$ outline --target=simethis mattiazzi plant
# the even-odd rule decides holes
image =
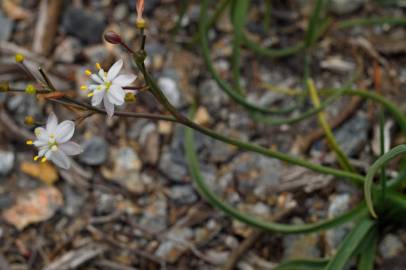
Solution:
[[[398,177],[389,179],[385,173],[385,168],[390,161],[406,152],[406,145],[398,145],[385,153],[383,128],[381,128],[381,155],[368,169],[365,176],[353,168],[348,158],[337,143],[323,112],[324,108],[342,96],[358,96],[378,104],[380,108],[380,125],[383,126],[385,116],[390,114],[406,137],[406,116],[392,103],[377,93],[371,90],[354,89],[349,86],[341,89],[331,89],[327,91],[328,98],[321,102],[311,77],[310,66],[312,47],[328,28],[343,29],[360,24],[364,26],[381,24],[406,25],[406,18],[375,18],[352,20],[332,23],[324,13],[326,0],[317,0],[309,21],[305,39],[290,47],[281,49],[271,49],[262,47],[251,40],[244,32],[245,20],[250,1],[223,0],[219,2],[212,16],[208,14],[209,0],[202,0],[199,27],[196,39],[201,47],[205,62],[210,73],[225,93],[234,101],[245,108],[254,119],[269,125],[289,124],[296,123],[313,116],[317,116],[331,150],[336,154],[337,167],[328,167],[271,149],[223,135],[192,121],[195,107],[191,108],[189,117],[182,114],[170,103],[144,64],[147,54],[144,49],[146,40],[146,22],[143,17],[144,1],[138,1],[136,26],[139,31],[140,46],[135,49],[130,48],[119,34],[112,32],[105,33],[104,37],[107,42],[122,46],[128,53],[136,65],[144,80],[144,85],[140,87],[131,86],[137,77],[132,74],[121,74],[123,61],[119,60],[107,70],[103,69],[100,64],[96,64],[96,72],[86,70],[89,80],[88,84],[81,86],[82,91],[87,91],[90,102],[83,102],[66,95],[55,88],[44,70],[39,69],[42,79],[27,85],[24,90],[11,88],[7,82],[0,83],[1,92],[19,92],[31,95],[43,96],[46,100],[63,106],[77,108],[87,112],[85,118],[95,114],[105,114],[109,117],[132,117],[175,122],[188,128],[184,140],[189,169],[196,187],[202,196],[215,207],[227,214],[232,218],[256,228],[275,234],[301,234],[319,232],[351,222],[355,224],[340,245],[334,256],[317,260],[301,260],[284,262],[274,269],[324,269],[333,270],[344,269],[352,258],[356,258],[357,269],[373,269],[376,256],[376,248],[384,233],[402,223],[402,218],[406,210],[406,195],[404,194],[406,167],[400,161]],[[283,161],[289,164],[301,166],[322,174],[334,175],[338,181],[347,181],[357,187],[363,188],[364,200],[353,209],[337,217],[317,222],[297,225],[278,223],[260,220],[248,213],[242,212],[225,202],[212,191],[200,171],[198,158],[194,145],[193,132],[198,132],[241,149]],[[291,108],[277,109],[261,107],[245,99],[245,91],[240,84],[240,49],[242,45],[259,55],[272,58],[288,56],[299,52],[304,55],[304,85],[307,95],[302,95],[297,101],[299,105],[303,103],[303,97],[308,96],[313,105],[313,109],[293,118],[281,118],[281,115],[291,113],[298,105]],[[45,126],[36,128],[32,139],[26,143],[35,146],[39,153],[33,158],[39,162],[50,161],[64,169],[69,169],[72,156],[79,154],[82,150],[79,144],[71,141],[75,130],[75,121],[65,120],[58,124],[55,114],[50,114]],[[229,5],[233,27],[233,46],[232,67],[233,83],[225,82],[216,71],[211,60],[210,50],[207,33]],[[137,113],[117,111],[116,106],[122,105],[126,102],[135,101],[135,96],[141,91],[148,91],[166,109],[168,114]],[[24,56],[18,53],[14,59],[32,78],[36,78],[24,63]],[[27,115],[26,123],[35,125],[35,119]],[[183,12],[179,17],[179,22],[182,18]]]

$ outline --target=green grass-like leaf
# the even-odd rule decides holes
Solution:
[[[375,175],[380,168],[385,165],[391,160],[400,155],[406,152],[406,145],[400,145],[392,149],[384,155],[377,159],[373,165],[369,168],[367,174],[364,184],[364,188],[365,200],[366,200],[367,206],[371,214],[374,218],[378,218],[373,205],[372,194],[373,179]]]
[[[367,218],[360,221],[346,237],[340,245],[336,254],[329,262],[327,266],[323,269],[328,270],[339,270],[343,269],[349,260],[356,251],[362,242],[371,231],[376,224],[373,220]]]

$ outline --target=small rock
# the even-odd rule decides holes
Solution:
[[[212,112],[216,112],[225,104],[229,101],[229,97],[222,91],[216,82],[212,79],[208,79],[208,80],[203,81],[199,87],[199,93],[202,104],[203,104]]]
[[[168,148],[164,148],[162,151],[159,164],[159,169],[163,171],[171,180],[178,182],[183,182],[188,174],[185,161],[182,157],[176,158],[174,153],[171,152]]]
[[[326,239],[327,253],[330,255],[334,255],[339,245],[343,240],[350,230],[351,224],[346,224],[327,231],[326,234]],[[350,198],[351,198],[349,194],[342,194],[340,195],[332,195],[330,198],[330,204],[328,209],[328,213],[327,215],[329,219],[331,219],[340,215],[349,210],[350,206]]]
[[[356,10],[362,6],[367,0],[330,0],[329,5],[330,10],[335,13],[340,14],[347,14],[352,12]]]
[[[69,7],[65,12],[62,22],[62,27],[63,31],[67,33],[80,39],[83,43],[88,44],[93,44],[102,42],[102,37],[105,27],[105,22],[94,15],[87,12],[80,8]]]
[[[64,184],[63,192],[65,200],[65,206],[63,209],[64,213],[71,217],[75,217],[81,210],[85,202],[85,198],[82,194],[75,191],[71,186],[66,184],[65,186]]]
[[[128,15],[128,7],[123,3],[118,5],[117,5],[115,9],[114,8],[113,16],[115,21],[121,21],[125,19]]]
[[[83,52],[84,56],[87,58],[90,63],[101,63],[101,64],[105,63],[109,61],[111,56],[110,53],[104,45],[92,45],[94,46],[89,46],[84,49]]]
[[[63,203],[63,199],[62,195],[59,190],[51,186],[49,186],[30,191],[17,197],[16,204],[10,208],[4,211],[2,215],[5,220],[9,223],[13,225],[18,229],[21,230],[30,224],[39,222],[44,221],[50,218],[54,215],[56,211],[62,207]]]
[[[160,144],[160,135],[159,135],[157,126],[153,123],[147,123],[141,130],[139,133],[139,142],[142,147],[142,153],[143,151],[142,157],[143,161],[149,164],[153,164],[153,165],[157,163],[159,158]]]
[[[83,153],[79,155],[79,159],[84,163],[88,165],[99,165],[105,162],[107,158],[108,148],[107,142],[102,138],[100,137],[93,137],[82,145],[83,149]]]
[[[355,64],[352,62],[347,61],[337,56],[332,56],[334,57],[329,57],[328,59],[321,61],[320,66],[325,69],[341,73],[344,73],[353,72],[355,68]]]
[[[158,233],[166,229],[167,229],[168,221],[167,200],[164,195],[158,194],[155,198],[150,198],[150,204],[144,207],[145,211],[143,211],[143,216],[140,221],[140,225],[144,228],[153,233]]]
[[[13,27],[13,21],[11,21],[0,9],[0,26],[1,24],[0,31],[0,41],[6,41],[10,39]]]
[[[170,102],[176,107],[179,107],[181,104],[181,96],[177,83],[172,78],[166,77],[162,77],[158,80],[158,84],[161,89]]]
[[[74,63],[75,60],[82,50],[82,46],[79,40],[73,37],[67,37],[56,47],[54,55],[54,59],[61,62],[66,63]]]
[[[47,162],[45,163],[22,162],[20,166],[21,171],[28,175],[32,177],[40,180],[45,183],[49,185],[51,185],[57,181],[58,179],[58,175],[57,171],[54,166]]]
[[[155,253],[155,255],[161,258],[170,263],[175,263],[178,259],[189,247],[184,243],[189,243],[193,235],[193,231],[189,228],[175,228],[168,233],[166,237],[168,240],[163,242],[159,247]]]
[[[12,169],[14,165],[15,157],[15,156],[14,152],[8,151],[2,151],[4,150],[0,151],[0,175],[3,176],[7,175]]]
[[[189,186],[175,186],[170,189],[170,193],[169,195],[172,200],[178,205],[192,204],[196,202],[198,198],[196,193],[193,188],[194,187],[187,185]]]
[[[306,234],[304,235],[289,235],[285,237],[283,242],[284,246],[284,260],[302,259],[311,258],[316,258],[320,257],[320,251],[318,247],[319,243],[319,236],[316,234]]]
[[[393,234],[387,234],[382,241],[379,246],[379,249],[380,253],[384,259],[388,259],[393,258],[403,253],[404,253],[405,246],[399,238],[399,237]]]

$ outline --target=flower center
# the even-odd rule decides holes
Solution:
[[[109,82],[105,82],[105,86],[107,92],[108,91],[112,84],[112,83],[108,81]]]

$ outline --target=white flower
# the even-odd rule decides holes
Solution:
[[[105,72],[97,62],[96,66],[99,70],[98,74],[92,74],[90,70],[86,70],[86,74],[89,75],[93,82],[87,86],[81,86],[84,90],[88,89],[91,91],[88,96],[93,98],[91,99],[92,106],[97,106],[103,101],[105,109],[107,113],[110,118],[114,113],[114,105],[123,105],[125,101],[125,92],[122,88],[129,85],[136,79],[136,76],[132,74],[123,75],[119,75],[119,73],[122,68],[123,64],[123,60],[120,59],[115,63],[111,67],[108,72]]]
[[[73,121],[64,121],[59,124],[55,114],[52,113],[48,118],[45,128],[39,127],[35,129],[35,134],[37,138],[35,141],[27,141],[27,144],[32,145],[32,144],[39,148],[38,155],[34,157],[35,162],[41,158],[41,162],[45,162],[46,160],[50,160],[63,169],[69,169],[71,165],[71,159],[67,156],[79,155],[82,151],[81,146],[74,142],[69,141],[74,134],[75,126]]]

